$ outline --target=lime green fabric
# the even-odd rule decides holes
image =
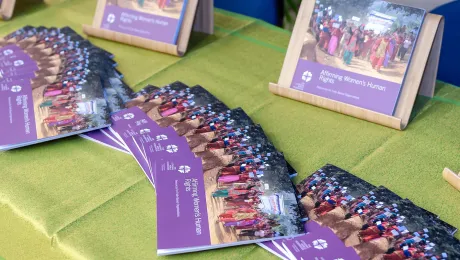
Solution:
[[[90,38],[92,42],[114,53],[127,82],[137,90],[148,83],[160,86],[179,79],[189,85],[200,84],[232,108],[241,107],[257,122],[261,124],[270,138],[300,173],[297,181],[328,162],[349,170],[375,185],[385,185],[400,195],[433,212],[452,225],[460,228],[460,193],[443,181],[441,173],[445,166],[460,171],[460,90],[439,81],[436,96],[424,106],[406,131],[402,132],[273,95],[268,90],[268,82],[275,82],[279,75],[290,36],[288,32],[253,19],[217,10],[215,14],[215,35],[193,34],[188,54],[183,59],[99,39]],[[155,192],[136,163],[130,156],[77,137],[65,139],[0,154],[0,256],[9,259],[156,259],[156,213]],[[70,26],[80,32],[82,23],[91,24],[96,0],[72,0],[49,6],[28,7],[7,23],[0,23],[0,36],[26,25]],[[251,258],[276,259],[272,255],[255,245],[189,254],[186,259],[230,259]],[[174,256],[166,258],[181,258],[185,256]]]

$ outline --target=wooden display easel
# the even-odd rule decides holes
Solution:
[[[447,168],[445,168],[443,172],[443,178],[448,182],[454,187],[458,190],[460,191],[460,173],[458,174],[451,170]]]
[[[300,58],[305,36],[309,28],[310,21],[315,5],[315,0],[304,0],[302,2],[290,42],[279,80],[277,84],[273,83],[269,83],[269,90],[274,94],[338,112],[344,114],[399,130],[404,130],[408,125],[414,104],[418,94],[429,97],[433,97],[434,93],[439,62],[442,41],[444,28],[444,20],[442,16],[431,14],[427,14],[422,27],[420,31],[418,40],[415,50],[413,51],[411,63],[408,69],[405,82],[402,88],[398,102],[393,116],[383,114],[326,98],[307,93],[290,88],[292,83],[297,63]]]
[[[0,6],[0,13],[2,17],[3,20],[10,20],[13,14],[16,2],[16,0],[3,0]]]
[[[192,29],[195,31],[210,34],[214,34],[214,0],[188,0],[188,2],[176,45],[160,42],[126,34],[103,29],[100,26],[102,22],[104,11],[106,4],[106,0],[99,0],[96,9],[96,13],[92,25],[83,25],[83,31],[87,34],[93,36],[123,43],[151,50],[165,53],[177,56],[182,56],[186,53]]]

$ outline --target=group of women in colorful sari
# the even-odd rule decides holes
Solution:
[[[317,48],[332,56],[336,56],[340,57],[345,65],[349,66],[354,58],[358,58],[362,60],[370,61],[375,70],[380,71],[381,67],[389,67],[390,63],[394,61],[397,56],[402,62],[405,56],[415,39],[412,33],[410,35],[406,33],[407,29],[405,25],[397,29],[392,33],[375,34],[373,30],[365,30],[365,23],[358,27],[354,26],[354,22],[337,21],[330,16],[326,10],[313,15],[310,23],[313,32],[315,33],[317,41]]]
[[[430,249],[424,235],[424,231],[418,230],[411,232],[403,232],[406,224],[404,216],[399,215],[398,204],[388,205],[379,201],[372,191],[360,196],[354,197],[349,194],[357,191],[356,187],[351,191],[344,187],[331,175],[327,176],[321,172],[317,172],[296,186],[301,198],[300,202],[311,221],[315,221],[321,225],[329,228],[346,244],[353,247],[362,259],[420,259],[431,254]]]
[[[219,174],[218,179],[218,189],[211,195],[216,199],[222,199],[224,203],[224,212],[219,215],[219,221],[225,227],[232,228],[239,231],[238,237],[271,237],[279,235],[272,228],[279,225],[273,220],[269,219],[267,214],[261,212],[258,206],[261,202],[260,196],[264,194],[261,188],[263,186],[261,181],[258,178],[252,166],[244,165],[236,166],[229,166],[222,169]]]
[[[47,87],[43,93],[44,101],[39,106],[40,108],[48,110],[47,111],[48,116],[41,122],[45,124],[50,128],[54,128],[58,133],[76,131],[86,128],[87,124],[86,120],[82,116],[77,113],[78,103],[79,101],[75,94],[77,94],[75,86],[71,84],[55,84]]]
[[[390,63],[395,61],[398,56],[400,61],[404,61],[405,56],[411,47],[414,40],[413,33],[408,36],[405,32],[405,26],[397,30],[393,33],[386,33],[375,38],[375,42],[372,46],[370,58],[372,68],[379,72],[382,66],[386,68],[390,66]]]
[[[166,8],[166,7],[170,5],[172,0],[156,0],[158,7],[159,8],[162,10]],[[145,0],[137,0],[138,3],[140,7],[144,7]]]

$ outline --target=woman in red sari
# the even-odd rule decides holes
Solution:
[[[374,46],[373,47],[371,58],[372,68],[377,70],[379,72],[381,67],[383,66],[386,56],[387,53],[390,48],[390,39],[389,35],[385,35],[385,37],[381,38],[375,42]]]
[[[373,31],[367,31],[369,32],[365,33],[364,39],[363,48],[361,52],[361,59],[365,60],[369,60],[369,55],[373,45],[374,45],[375,39],[373,33]]]
[[[329,42],[331,38],[331,27],[332,27],[329,19],[328,19],[323,23],[323,27],[320,34],[320,39],[317,46],[321,49],[323,50],[327,50]]]

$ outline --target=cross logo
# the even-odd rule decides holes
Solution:
[[[326,241],[322,239],[319,239],[314,241],[313,242],[314,249],[315,248],[319,250],[327,249],[328,245]]]
[[[166,147],[166,151],[169,153],[176,153],[178,151],[178,147],[175,145],[169,145]]]
[[[189,173],[191,169],[189,166],[183,165],[181,166],[180,166],[178,171],[181,173]]]
[[[165,135],[157,135],[156,138],[157,141],[168,140],[168,137]]]
[[[134,118],[135,116],[133,115],[135,114],[129,113],[127,114],[126,114],[123,116],[125,120],[129,120]]]
[[[18,85],[13,86],[11,87],[11,91],[16,93],[21,91],[22,89],[22,87]]]
[[[302,76],[302,80],[306,82],[310,82],[312,79],[312,73],[309,71],[305,71]]]
[[[24,65],[24,62],[21,60],[18,60],[14,61],[14,66],[16,66],[16,67]]]
[[[112,24],[114,23],[116,18],[114,14],[112,13],[108,15],[107,18],[107,22],[111,24]]]
[[[10,49],[6,49],[8,50],[4,50],[3,53],[6,57],[7,56],[13,54],[13,51]]]

